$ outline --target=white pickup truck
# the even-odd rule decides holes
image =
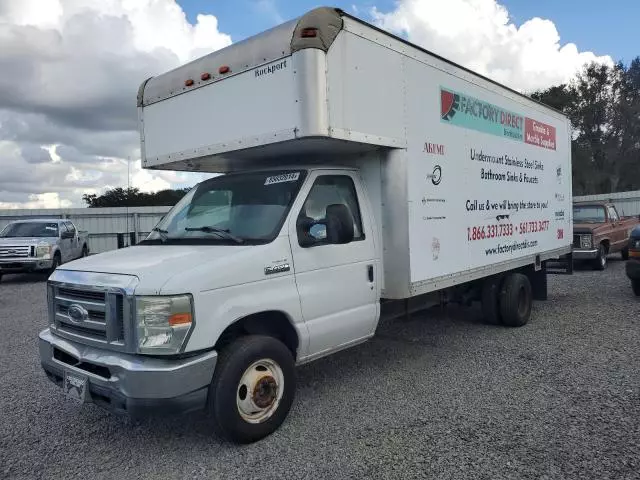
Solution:
[[[252,442],[278,429],[290,410],[295,392],[295,367],[363,342],[374,336],[380,318],[402,315],[445,302],[480,303],[487,323],[518,327],[528,323],[533,299],[546,300],[548,264],[571,255],[571,162],[568,118],[521,95],[335,9],[321,8],[276,28],[144,82],[137,94],[144,168],[223,173],[194,187],[138,246],[93,256],[59,268],[48,281],[49,327],[40,334],[40,356],[45,373],[72,398],[130,415],[209,408],[215,432],[235,442]]]
[[[79,231],[71,221],[56,219],[25,219],[8,223],[0,233],[0,281],[3,275],[11,273],[39,272],[52,273],[59,265],[89,255],[88,233]]]

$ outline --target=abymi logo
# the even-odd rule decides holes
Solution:
[[[460,105],[460,95],[445,90],[441,90],[441,118],[444,120],[450,121],[458,110]]]

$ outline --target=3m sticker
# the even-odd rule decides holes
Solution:
[[[294,173],[284,174],[275,176],[267,177],[265,181],[264,185],[270,185],[280,183],[298,181],[300,174],[298,171]]]

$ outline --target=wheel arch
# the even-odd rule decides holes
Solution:
[[[268,310],[245,315],[237,319],[231,323],[223,330],[215,344],[214,349],[219,350],[237,338],[247,335],[266,335],[271,336],[283,342],[291,352],[294,358],[297,359],[300,345],[300,337],[292,319],[285,312],[278,310]]]

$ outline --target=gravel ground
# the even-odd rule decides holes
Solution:
[[[0,285],[0,430],[0,478],[203,478],[318,479],[371,478],[497,479],[640,478],[640,300],[633,296],[621,261],[612,261],[606,272],[578,271],[573,277],[550,277],[550,301],[535,304],[532,321],[521,330],[481,325],[478,309],[449,308],[380,327],[380,335],[366,344],[299,369],[299,390],[290,416],[278,432],[257,444],[242,447],[221,443],[211,432],[202,414],[133,423],[104,412],[92,405],[78,406],[66,400],[40,369],[36,341],[38,331],[45,326],[45,283],[37,277],[6,277]]]

